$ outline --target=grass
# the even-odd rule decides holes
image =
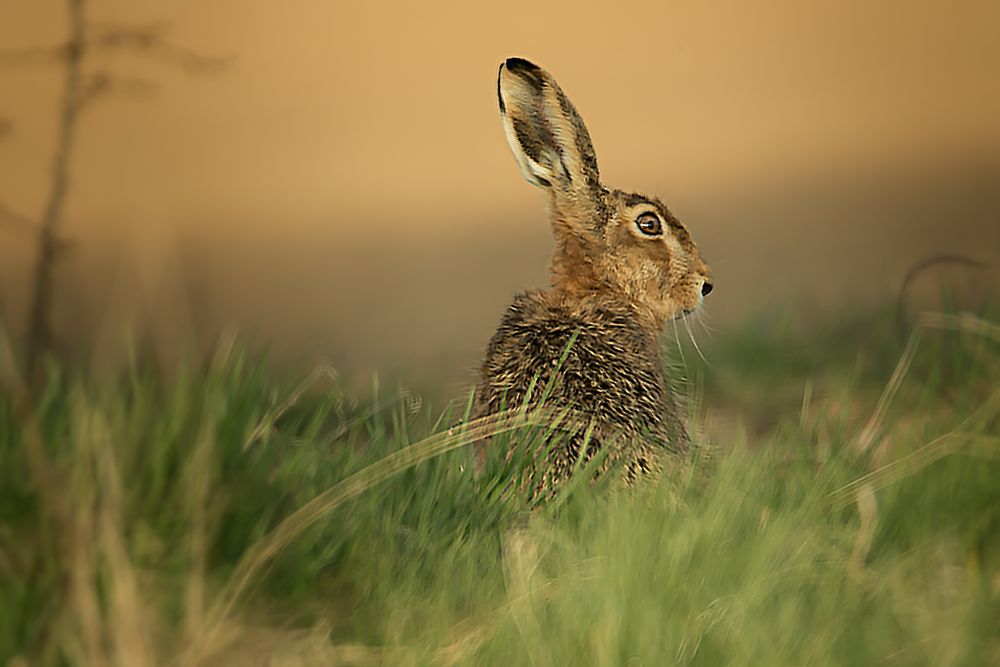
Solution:
[[[1000,316],[992,305],[975,314],[926,316],[907,338],[899,336],[888,308],[808,328],[790,316],[775,316],[718,337],[707,365],[685,349],[693,425],[702,442],[690,459],[659,481],[624,491],[609,483],[577,484],[553,502],[532,504],[511,480],[526,472],[525,450],[545,426],[514,421],[458,426],[468,408],[464,398],[445,405],[375,381],[368,397],[349,396],[332,368],[284,386],[265,365],[224,344],[204,367],[184,369],[169,381],[139,361],[113,382],[50,366],[47,388],[28,417],[10,399],[0,402],[0,664],[99,665],[355,664],[360,665],[724,665],[981,665],[1000,661]],[[496,455],[478,476],[469,441],[483,432],[496,433],[500,448],[524,445],[510,461]]]

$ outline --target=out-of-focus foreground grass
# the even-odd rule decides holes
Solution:
[[[366,398],[346,395],[341,380],[327,368],[286,386],[233,345],[220,345],[213,360],[167,381],[139,361],[114,383],[50,367],[48,388],[30,417],[0,402],[0,663],[60,665],[427,664],[1000,665],[1000,310],[990,306],[977,313],[927,315],[901,336],[888,308],[823,327],[774,316],[737,332],[719,333],[707,366],[690,346],[670,356],[687,376],[696,451],[661,481],[626,490],[580,483],[552,502],[534,507],[503,483],[521,464],[498,459],[480,476],[474,470],[464,398],[445,406],[407,390],[377,384]]]

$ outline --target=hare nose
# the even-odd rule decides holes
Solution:
[[[713,288],[713,284],[704,281],[701,290],[702,296],[706,296],[712,292]]]

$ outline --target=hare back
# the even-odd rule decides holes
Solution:
[[[562,300],[551,292],[534,291],[516,296],[487,348],[476,398],[476,413],[480,416],[526,405],[537,408],[547,387],[546,407],[569,408],[594,424],[595,441],[621,436],[624,442],[651,444],[682,454],[688,448],[688,438],[663,370],[657,339],[641,326],[637,316],[627,305],[608,300],[588,303]],[[575,451],[567,455],[575,459]]]

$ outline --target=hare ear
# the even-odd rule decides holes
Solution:
[[[545,70],[526,60],[518,58],[509,58],[499,67],[498,82],[499,107],[507,139],[524,176],[531,183],[544,187],[556,187],[560,189],[599,188],[599,176],[596,158],[587,129],[576,110],[551,76]]]

